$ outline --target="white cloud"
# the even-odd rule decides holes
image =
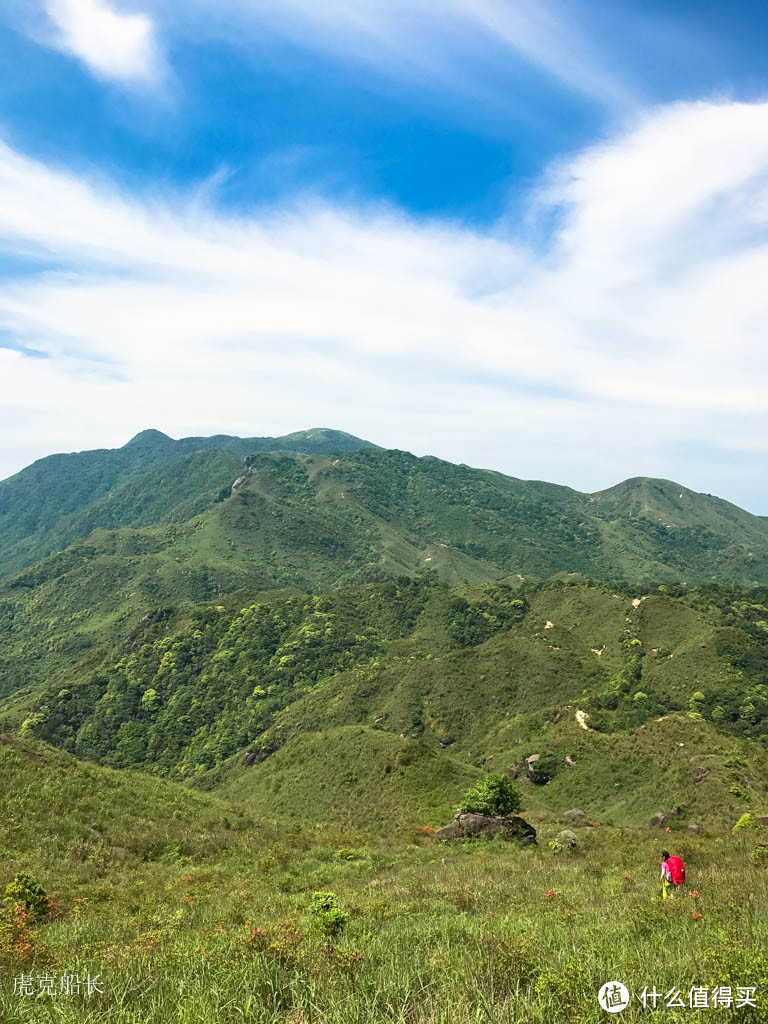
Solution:
[[[590,44],[589,39],[579,28],[575,18],[568,18],[568,6],[538,0],[517,0],[512,4],[503,0],[453,0],[453,4],[470,27],[500,42],[575,90],[615,105],[624,106],[632,102],[629,94],[621,83],[616,67],[604,68],[602,51]]]
[[[50,355],[43,360],[0,349],[0,474],[52,450],[118,444],[143,427],[153,425],[174,435],[209,432],[276,433],[313,425],[337,426],[387,444],[592,489],[634,474],[661,475],[753,504],[759,495],[749,437],[768,437],[768,294],[768,104],[701,104],[659,109],[623,135],[581,154],[549,176],[531,202],[559,208],[558,229],[546,253],[532,250],[508,235],[407,218],[393,209],[307,205],[247,218],[230,218],[193,196],[131,197],[0,147],[0,248],[40,265],[7,282],[0,291],[0,328],[18,344]]]
[[[372,69],[389,78],[470,96],[488,106],[508,109],[521,105],[521,64],[529,63],[572,90],[623,110],[634,103],[612,55],[609,63],[594,38],[594,24],[585,32],[583,15],[561,0],[423,0],[201,0],[187,0],[183,7],[164,0],[145,0],[174,32],[196,38],[218,36],[250,51],[257,51],[266,34],[275,33],[303,47]]]
[[[54,29],[50,42],[52,46],[83,61],[92,73],[100,77],[131,83],[152,83],[161,75],[162,63],[156,41],[154,23],[146,13],[124,12],[116,9],[105,0],[45,0],[45,8]]]
[[[271,47],[277,35],[294,45],[364,70],[367,89],[377,75],[429,94],[452,94],[455,103],[469,102],[474,117],[531,119],[530,97],[542,85],[531,69],[540,71],[568,89],[621,113],[635,108],[637,101],[612,53],[612,47],[596,37],[595,28],[574,5],[553,0],[371,0],[184,0],[75,0],[6,0],[9,18],[34,39],[80,59],[97,76],[136,86],[168,81],[169,70],[158,43],[158,34],[197,46],[218,41],[237,48],[256,63],[274,59]]]

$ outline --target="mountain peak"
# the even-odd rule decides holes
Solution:
[[[126,448],[145,447],[155,446],[159,444],[166,444],[173,441],[171,437],[156,429],[150,428],[141,431],[134,436],[124,447]]]
[[[380,447],[371,442],[360,438],[347,432],[327,427],[315,427],[295,432],[284,436],[282,440],[296,441],[301,440],[314,441],[318,442],[323,441],[330,443],[335,442],[357,447],[374,448]]]

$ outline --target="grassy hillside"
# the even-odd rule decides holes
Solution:
[[[239,755],[205,780],[206,787],[212,786],[217,795],[245,806],[255,817],[274,817],[296,822],[333,822],[341,827],[390,834],[412,834],[415,826],[448,822],[466,790],[481,777],[482,772],[423,743],[366,727],[342,727],[321,732],[299,734],[268,759],[248,767]]]
[[[0,579],[6,578],[24,567],[64,547],[98,527],[130,527],[185,520],[213,503],[239,474],[243,457],[255,452],[287,451],[329,454],[365,447],[370,443],[336,430],[314,429],[275,438],[240,438],[223,435],[175,440],[156,430],[144,430],[121,448],[47,456],[0,483]]]
[[[695,824],[708,833],[720,833],[746,813],[768,814],[768,757],[764,748],[751,742],[719,733],[710,724],[688,718],[685,714],[673,713],[629,731],[607,734],[582,730],[572,713],[528,739],[500,730],[496,738],[497,750],[485,761],[484,769],[503,770],[511,763],[516,763],[532,752],[554,751],[554,773],[551,781],[543,786],[521,781],[527,807],[546,810],[556,816],[573,807],[583,810],[589,819],[616,826],[632,822],[646,826],[652,816],[663,812],[675,832]],[[565,756],[570,757],[574,767],[565,764]],[[516,746],[509,746],[510,739],[517,740]]]
[[[764,804],[763,772],[768,738],[768,634],[761,624],[765,606],[736,592],[658,590],[637,599],[576,575],[516,589],[498,583],[454,590],[430,579],[338,588],[320,596],[273,591],[242,607],[232,600],[151,615],[101,661],[86,660],[5,710],[7,724],[84,757],[115,767],[133,767],[210,786],[229,778],[228,760],[250,750],[262,764],[234,775],[265,781],[254,806],[327,808],[346,812],[335,777],[344,743],[327,729],[363,727],[348,734],[369,769],[351,772],[361,780],[351,803],[398,757],[398,745],[425,744],[441,761],[419,763],[418,784],[427,795],[429,772],[453,759],[456,765],[524,769],[524,757],[546,754],[552,782],[534,789],[540,806],[561,809],[559,802],[589,801],[591,812],[637,822],[647,817],[659,801],[692,819],[703,813],[720,820]],[[693,765],[672,739],[675,731],[698,738],[682,742],[702,763]],[[329,755],[322,772],[327,793],[318,792],[321,751]],[[692,789],[693,773],[708,769],[706,785]],[[315,765],[315,774],[305,775],[296,766],[303,759]],[[273,786],[284,776],[292,780],[281,797]],[[399,803],[407,807],[405,793],[395,789]]]
[[[464,763],[459,756],[414,739],[360,726],[339,727],[316,733],[299,733],[265,761],[248,766],[240,754],[201,781],[219,796],[237,803],[258,818],[274,816],[292,822],[332,822],[345,828],[402,836],[417,823],[437,828],[450,821],[463,793],[487,771],[506,773],[512,765],[520,768],[517,783],[523,793],[523,814],[535,821],[561,820],[563,813],[575,807],[602,825],[646,827],[652,816],[663,812],[677,833],[694,824],[710,835],[729,829],[744,813],[768,815],[768,754],[753,743],[720,734],[709,724],[676,714],[653,720],[636,730],[608,735],[582,729],[571,713],[554,725],[523,738],[524,724],[513,738],[503,727],[490,742],[481,767]],[[530,782],[520,764],[531,752],[553,750],[556,763],[552,781],[541,786]],[[565,765],[566,754],[572,759],[573,767]]]
[[[5,873],[15,864],[50,882],[65,876],[70,883],[91,881],[108,870],[128,873],[142,863],[180,855],[206,860],[232,835],[252,826],[251,819],[212,796],[194,792],[170,782],[135,772],[117,772],[92,764],[80,762],[64,752],[35,741],[0,732],[0,773],[3,783],[0,799],[0,839]]]
[[[0,746],[0,769],[12,785],[0,787],[0,891],[20,872],[31,872],[48,896],[48,911],[37,919],[0,908],[0,1017],[14,1024],[115,1024],[129,1020],[134,1024],[219,1024],[223,1019],[251,1024],[348,1024],[411,1021],[415,1024],[502,1022],[593,1024],[602,1018],[596,994],[607,979],[622,979],[634,997],[621,1019],[637,1022],[648,1018],[637,999],[644,987],[682,991],[683,1009],[658,1008],[659,1019],[679,1024],[693,1017],[687,1003],[690,987],[754,986],[757,1006],[717,1010],[718,1019],[766,1022],[768,889],[766,828],[686,837],[676,820],[663,840],[686,860],[687,885],[663,904],[657,884],[659,845],[646,827],[578,827],[575,848],[555,852],[549,845],[565,822],[546,810],[526,812],[538,829],[539,845],[522,849],[499,841],[438,844],[422,827],[423,807],[411,826],[379,837],[368,830],[368,810],[359,804],[355,821],[343,827],[246,819],[236,807],[159,780],[82,764],[41,744],[5,739]],[[315,892],[332,893],[342,913],[334,934],[324,934],[311,906]],[[341,756],[346,738],[348,769],[365,771],[352,736],[337,732],[326,740]],[[285,785],[299,797],[304,787],[285,749]],[[61,978],[81,980],[81,990],[61,992]],[[315,737],[295,753],[318,753]],[[31,995],[14,992],[23,974]],[[40,978],[54,981],[47,993]]]

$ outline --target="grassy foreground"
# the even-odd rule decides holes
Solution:
[[[647,832],[603,827],[578,829],[578,847],[555,854],[546,843],[563,825],[538,821],[539,847],[523,849],[497,842],[437,843],[427,830],[412,829],[387,841],[327,828],[245,824],[208,835],[211,844],[168,842],[142,861],[105,843],[89,851],[76,843],[14,851],[0,863],[1,886],[20,870],[30,870],[54,897],[51,917],[36,925],[6,917],[0,940],[0,1018],[5,1022],[184,1024],[415,1022],[542,1022],[658,1019],[667,1022],[701,1019],[768,1021],[768,869],[748,856],[760,834],[698,838],[660,836],[687,861],[689,882],[673,900],[661,903],[656,882],[660,844]],[[685,1008],[643,1010],[638,1000],[615,1018],[599,1008],[596,992],[608,980],[623,981],[634,995],[653,985],[663,993],[680,988]],[[687,1006],[690,986],[754,986],[758,1007],[694,1010]],[[309,909],[313,891],[332,890],[349,917],[337,938],[328,939],[318,932]],[[104,994],[59,994],[61,976],[98,977]],[[22,972],[37,993],[41,976],[54,977],[56,994],[14,995]]]

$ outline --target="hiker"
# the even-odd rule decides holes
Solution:
[[[661,875],[662,889],[662,897],[665,901],[671,894],[675,888],[683,884],[685,880],[685,868],[683,862],[679,856],[670,856],[669,852],[665,850],[662,853]]]

